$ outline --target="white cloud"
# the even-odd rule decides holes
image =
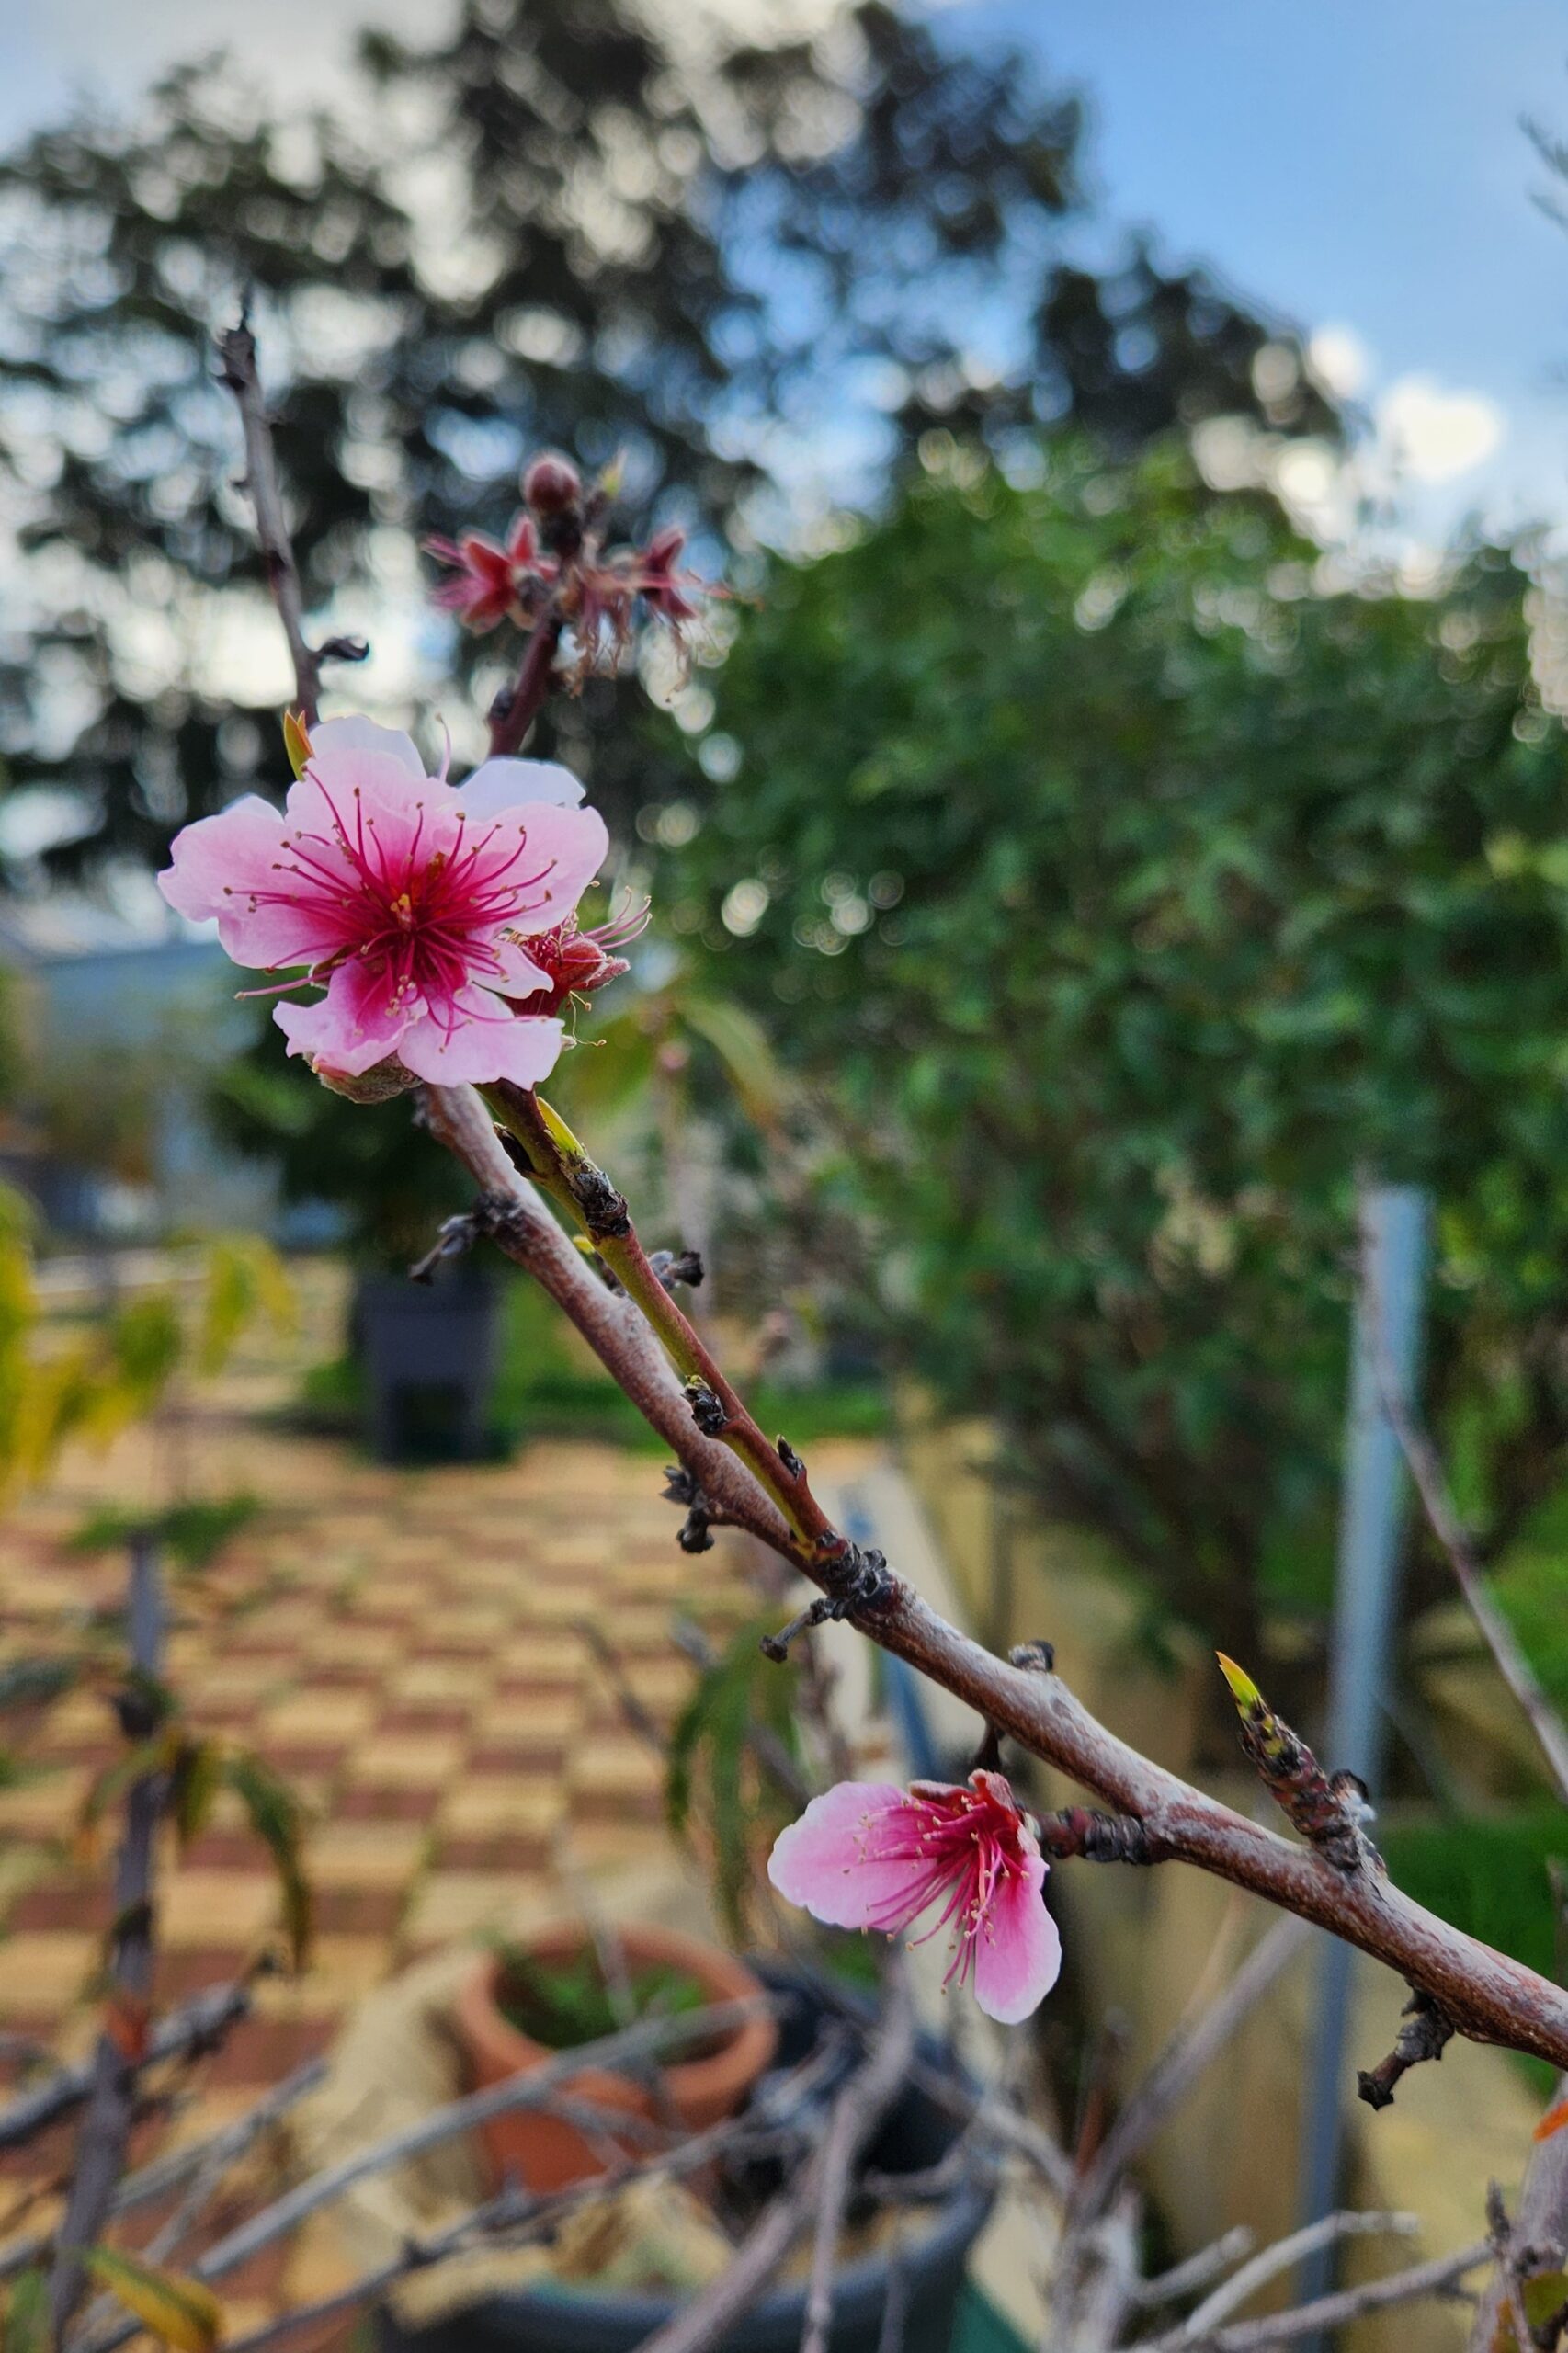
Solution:
[[[1396,381],[1379,399],[1376,408],[1378,438],[1391,470],[1422,483],[1443,483],[1466,473],[1492,455],[1504,439],[1507,422],[1500,405],[1482,392],[1445,392],[1429,377],[1410,374]]]

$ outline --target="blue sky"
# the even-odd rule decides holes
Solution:
[[[1568,233],[1541,217],[1531,194],[1549,183],[1519,125],[1527,112],[1568,130],[1568,6],[1549,0],[950,0],[937,12],[950,39],[1007,34],[1037,51],[1049,71],[1082,83],[1090,104],[1089,180],[1111,217],[1153,229],[1166,258],[1208,259],[1230,283],[1313,329],[1346,329],[1364,358],[1363,396],[1373,408],[1390,400],[1434,460],[1409,496],[1420,529],[1438,536],[1472,506],[1504,518],[1542,515],[1568,526]],[[104,95],[123,95],[173,57],[228,42],[267,71],[294,74],[312,43],[340,53],[361,14],[429,24],[430,0],[40,0],[0,12],[0,138],[46,119],[88,74]],[[812,0],[711,0],[739,15],[812,5]]]
[[[1532,195],[1551,184],[1519,124],[1528,114],[1568,135],[1568,9],[1555,0],[975,0],[949,17],[951,27],[1011,35],[1037,51],[1051,73],[1082,82],[1091,103],[1090,167],[1094,187],[1112,214],[1155,228],[1166,256],[1210,259],[1231,283],[1311,327],[1348,327],[1369,356],[1369,397],[1403,378],[1431,379],[1439,393],[1481,392],[1499,409],[1499,444],[1484,461],[1426,493],[1439,520],[1472,504],[1568,517],[1568,232],[1543,217]]]

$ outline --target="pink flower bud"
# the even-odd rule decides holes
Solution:
[[[532,460],[524,475],[522,485],[524,500],[535,515],[542,518],[566,515],[580,506],[582,496],[581,476],[569,460],[558,453],[547,452]]]

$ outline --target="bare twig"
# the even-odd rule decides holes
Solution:
[[[77,2139],[74,2169],[49,2283],[51,2340],[59,2344],[85,2290],[81,2256],[97,2243],[123,2173],[141,2069],[132,2040],[150,2006],[153,1970],[153,1883],[155,1839],[168,1788],[167,1773],[153,1769],[142,1773],[129,1789],[114,1885],[115,1920],[109,1954],[110,2002],[122,2011],[122,2031],[100,2030],[94,2053],[91,2087]],[[132,1674],[118,1702],[125,1737],[132,1750],[151,1740],[159,1718],[148,1690],[159,1670],[163,1642],[163,1608],[155,1549],[152,1538],[140,1534],[131,1543],[129,1610]]]
[[[528,635],[515,680],[497,694],[488,716],[491,756],[509,756],[520,749],[537,715],[548,699],[551,687],[553,663],[564,625],[562,615],[552,605],[541,614]]]
[[[815,2215],[831,2215],[834,2239],[842,2210],[842,2182],[900,2086],[914,2046],[914,2016],[905,1992],[894,1985],[865,2062],[838,2096],[822,2147],[773,2200],[724,2272],[641,2347],[638,2353],[707,2353],[761,2295]],[[812,2289],[817,2294],[817,2265],[813,2261]]]
[[[1254,2243],[1254,2234],[1246,2225],[1237,2225],[1179,2264],[1135,2285],[1130,2300],[1136,2308],[1149,2310],[1199,2290],[1250,2253]]]
[[[257,371],[256,341],[246,316],[238,324],[219,335],[220,380],[233,395],[240,416],[245,456],[244,484],[255,513],[258,540],[271,594],[284,633],[294,672],[296,702],[307,730],[318,718],[322,655],[310,645],[303,630],[301,589],[276,462],[270,422]]]
[[[216,2047],[233,2026],[248,2014],[254,1997],[248,1982],[233,1981],[210,1988],[167,2014],[153,2029],[140,2065],[144,2072],[162,2063],[199,2054]],[[61,2069],[0,2111],[0,2150],[23,2145],[49,2125],[82,2105],[93,2088],[95,2061],[90,2059]]]
[[[1119,1812],[1136,1815],[1172,1857],[1202,1868],[1344,1938],[1430,1993],[1461,2034],[1568,2064],[1568,1993],[1426,1912],[1377,1871],[1347,1871],[1209,1797],[1119,1740],[1092,1717],[1055,1674],[1024,1671],[998,1659],[941,1620],[904,1582],[890,1574],[874,1606],[846,1613],[863,1632],[974,1708],[981,1716]],[[473,1090],[432,1088],[426,1097],[431,1131],[463,1162],[480,1188],[488,1232],[555,1299],[637,1406],[725,1513],[827,1591],[835,1585],[813,1543],[801,1539],[732,1449],[697,1427],[687,1392],[633,1302],[609,1294],[513,1166]]]
[[[1157,2341],[1162,2353],[1201,2345],[1212,2336],[1216,2327],[1263,2286],[1325,2247],[1357,2235],[1412,2235],[1420,2229],[1418,2219],[1411,2214],[1352,2211],[1333,2212],[1266,2246],[1242,2265],[1176,2328]]]
[[[1489,1580],[1455,1506],[1436,1447],[1417,1417],[1391,1364],[1379,1317],[1368,1318],[1373,1338],[1372,1365],[1383,1411],[1403,1455],[1431,1531],[1448,1560],[1462,1597],[1503,1679],[1530,1727],[1561,1798],[1568,1803],[1568,1728],[1551,1701],[1492,1593]]]
[[[1450,2298],[1462,2294],[1462,2279],[1490,2258],[1491,2243],[1483,2241],[1458,2255],[1444,2256],[1319,2298],[1292,2310],[1213,2328],[1194,2345],[1181,2339],[1182,2353],[1265,2353],[1276,2347],[1299,2343],[1347,2325],[1368,2314],[1431,2297]],[[1168,2336],[1141,2340],[1136,2353],[1164,2353],[1173,2341]]]
[[[1535,2270],[1561,2268],[1568,2256],[1568,2128],[1547,2130],[1532,2149],[1512,2225],[1500,2214],[1494,2234],[1498,2258],[1493,2278],[1483,2293],[1470,2342],[1475,2353],[1490,2353],[1497,2339],[1502,2314],[1517,2300],[1520,2280]],[[1568,2094],[1568,2079],[1559,2079],[1554,2097],[1559,2104]]]
[[[901,2081],[914,2040],[913,2010],[903,1969],[896,1963],[887,1984],[887,2016],[863,2071],[846,2086],[835,2103],[820,2156],[815,2190],[815,2216],[801,2353],[825,2353],[833,2315],[835,2268],[855,2163]]]
[[[1176,2030],[1121,2109],[1079,2183],[1072,2200],[1074,2212],[1086,2217],[1101,2210],[1135,2160],[1169,2119],[1231,2037],[1310,1941],[1310,1932],[1301,1921],[1290,1917],[1274,1922],[1215,1999]]]

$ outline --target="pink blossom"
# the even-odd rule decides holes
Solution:
[[[1005,1776],[983,1769],[971,1773],[967,1788],[917,1780],[906,1790],[880,1782],[842,1782],[816,1799],[776,1841],[767,1869],[779,1893],[825,1924],[898,1934],[938,1902],[943,1907],[926,1935],[951,1925],[955,1948],[946,1982],[971,1983],[979,2006],[996,2020],[1010,2024],[1030,2015],[1055,1982],[1061,1964],[1060,1936],[1041,1897],[1046,1864]]]
[[[580,929],[574,914],[550,931],[531,938],[529,952],[533,961],[548,977],[548,989],[523,1001],[529,1014],[561,1013],[573,998],[590,995],[631,969],[627,959],[614,951],[640,936],[649,922],[648,903],[629,904],[620,914],[599,926]]]
[[[677,568],[677,561],[686,545],[686,533],[671,526],[656,533],[642,551],[637,585],[651,611],[676,631],[699,615],[699,597],[711,592],[698,575]]]
[[[220,941],[235,962],[276,972],[307,967],[300,981],[326,990],[319,1002],[278,1005],[275,1017],[296,1051],[321,1072],[357,1076],[392,1058],[417,1076],[443,1085],[506,1078],[528,1086],[546,1076],[561,1051],[562,1022],[508,1003],[552,989],[553,979],[524,944],[565,924],[605,856],[608,839],[598,813],[578,806],[583,788],[561,766],[510,757],[489,760],[459,788],[428,777],[410,739],[361,718],[318,723],[303,774],[289,792],[284,812],[253,795],[181,831],[159,886],[173,907],[193,920],[216,916]]]
[[[459,541],[435,537],[425,543],[427,551],[450,569],[453,576],[440,583],[433,592],[435,603],[457,613],[465,625],[478,633],[488,632],[506,618],[526,619],[538,589],[554,583],[560,568],[554,559],[540,552],[534,521],[525,513],[517,514],[504,547],[480,533],[468,533]]]

